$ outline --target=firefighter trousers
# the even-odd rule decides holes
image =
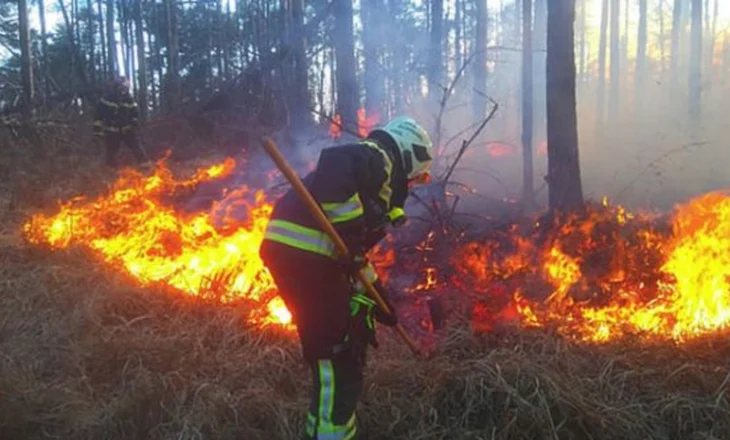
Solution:
[[[350,299],[353,287],[350,281],[334,261],[264,239],[260,254],[296,324],[304,358],[310,368],[313,386],[311,392],[306,425],[306,439],[319,440],[357,439],[357,423],[355,410],[363,388],[364,346],[358,347],[358,354],[346,342],[350,325]]]
[[[108,133],[105,135],[106,157],[106,162],[107,166],[114,168],[118,167],[117,156],[122,143],[124,143],[130,150],[139,164],[143,163],[146,159],[138,139],[136,133],[132,132],[127,132],[125,133]]]

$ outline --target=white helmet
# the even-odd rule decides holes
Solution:
[[[406,175],[409,180],[420,176],[429,172],[433,159],[433,147],[432,142],[426,130],[417,123],[412,117],[396,117],[390,121],[381,129],[392,137],[396,144],[401,157]]]

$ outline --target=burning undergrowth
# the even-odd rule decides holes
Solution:
[[[672,217],[633,213],[605,201],[561,217],[516,222],[491,228],[480,236],[466,238],[463,228],[432,228],[407,248],[396,239],[388,239],[370,255],[382,275],[399,294],[406,327],[427,337],[432,332],[424,311],[430,299],[441,297],[469,312],[472,329],[485,333],[503,325],[549,328],[566,337],[585,342],[605,342],[627,337],[682,342],[702,335],[725,330],[730,323],[730,217],[730,198],[721,193],[710,193],[679,207]],[[77,246],[91,249],[99,258],[143,286],[153,286],[228,303],[242,300],[252,304],[250,322],[255,325],[276,325],[291,330],[290,315],[276,293],[275,285],[257,254],[275,195],[254,189],[272,181],[272,171],[258,171],[231,160],[197,170],[190,178],[179,178],[161,161],[152,176],[126,169],[105,195],[93,199],[81,197],[63,203],[55,214],[37,214],[25,224],[24,233],[30,243],[56,250]]]
[[[473,322],[477,329],[488,330],[511,321],[526,327],[550,328],[560,334],[583,342],[605,342],[628,338],[650,341],[668,341],[682,342],[716,332],[725,331],[730,325],[730,253],[730,198],[723,193],[709,193],[678,207],[672,217],[644,214],[633,214],[618,206],[590,204],[580,211],[557,218],[545,218],[526,225],[513,224],[485,239],[471,241],[456,252],[452,261],[458,273],[451,280],[474,301]]]
[[[244,166],[230,159],[218,164],[199,169],[190,178],[177,178],[162,160],[153,174],[148,176],[130,169],[125,169],[106,194],[99,196],[95,200],[82,196],[63,203],[53,215],[36,214],[25,224],[24,231],[28,242],[56,250],[79,246],[90,249],[106,263],[124,272],[143,286],[164,287],[199,297],[227,302],[244,299],[261,304],[260,310],[252,310],[251,322],[264,325],[275,323],[290,327],[290,315],[277,295],[275,286],[257,253],[272,207],[262,190],[254,190],[238,183]]]

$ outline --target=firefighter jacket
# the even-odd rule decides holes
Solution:
[[[385,236],[385,228],[390,223],[397,223],[405,217],[403,208],[408,192],[407,182],[404,174],[396,163],[393,153],[374,140],[366,139],[356,143],[333,147],[322,150],[315,170],[301,180],[320,206],[353,255],[362,257]],[[310,253],[334,259],[338,258],[335,245],[317,223],[294,190],[290,189],[274,206],[264,238]],[[377,280],[372,266],[368,266],[371,281]]]
[[[115,134],[123,134],[135,130],[138,125],[138,117],[139,117],[137,104],[129,92],[125,91],[121,92],[115,90],[108,93],[102,97],[96,109],[94,121],[94,135]]]

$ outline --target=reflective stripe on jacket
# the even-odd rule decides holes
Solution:
[[[385,226],[404,217],[403,206],[407,192],[407,182],[398,167],[394,167],[394,157],[374,140],[364,140],[357,143],[327,148],[321,152],[316,169],[303,179],[303,183],[318,202],[326,215],[353,254],[362,255],[369,251],[385,234]],[[297,194],[291,189],[275,203],[265,238],[305,251],[336,259],[336,251],[332,242],[321,229]]]
[[[98,135],[109,133],[126,133],[135,129],[138,125],[138,109],[137,104],[129,93],[110,93],[101,98],[97,107],[94,119],[94,133]]]

